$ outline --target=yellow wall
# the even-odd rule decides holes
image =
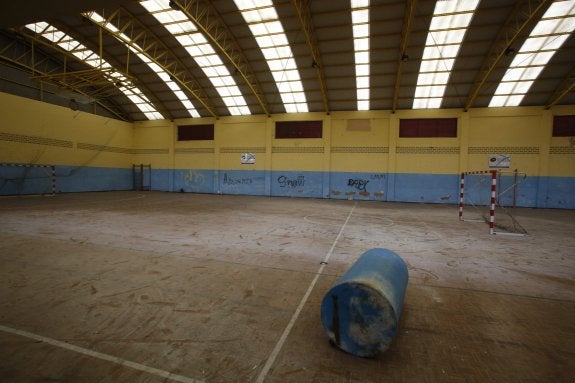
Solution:
[[[2,113],[0,125],[0,162],[57,165],[106,167],[131,167],[131,151],[133,140],[133,131],[132,124],[87,113],[3,93],[0,93],[0,109]]]
[[[487,170],[490,154],[511,154],[511,167],[532,176],[575,176],[575,143],[568,138],[551,137],[553,115],[575,115],[575,106],[557,106],[548,111],[540,107],[494,108],[473,109],[468,112],[460,110],[412,110],[393,113],[382,111],[317,113],[265,116],[246,116],[141,122],[132,124],[6,94],[0,93],[2,115],[0,131],[0,161],[5,162],[104,167],[130,167],[132,163],[150,164],[155,169],[272,170],[434,174],[455,174],[462,171]],[[399,119],[404,118],[439,118],[458,118],[458,138],[399,138]],[[274,134],[275,121],[323,120],[323,139],[275,139]],[[215,140],[177,142],[176,137],[177,125],[215,123]],[[241,165],[240,154],[244,152],[255,152],[255,165]],[[350,129],[349,120],[369,120],[369,129]]]
[[[134,137],[133,142],[134,154],[131,160],[136,164],[141,164],[152,165],[153,169],[164,168],[173,168],[174,164],[174,159],[173,155],[175,138],[174,135],[174,126],[172,122],[165,120],[153,121],[139,122],[133,123],[134,131]]]
[[[174,157],[173,162],[175,169],[216,169],[215,141],[184,141],[180,142],[176,141],[177,135],[177,125],[208,124],[214,124],[216,119],[204,118],[199,119],[192,119],[180,120],[176,123],[171,124],[170,132],[166,131],[164,137],[169,137],[175,150],[171,153]]]
[[[330,118],[322,113],[301,113],[299,114],[292,114],[276,115],[271,117],[268,123],[269,127],[268,132],[272,136],[271,147],[271,170],[297,171],[329,171],[328,152],[325,147],[329,148],[330,126]],[[279,139],[275,138],[275,121],[296,121],[298,120],[302,121],[315,120],[323,120],[323,138],[299,139]]]
[[[331,122],[331,171],[350,172],[358,171],[358,165],[364,172],[388,172],[389,135],[390,123],[389,115],[364,115],[356,113],[334,113]]]
[[[511,155],[511,165],[510,170],[516,169],[529,175],[545,175],[547,169],[540,169],[541,158],[548,155],[548,147],[546,143],[551,135],[551,126],[542,126],[544,111],[540,109],[530,108],[511,108],[495,113],[490,113],[486,110],[470,111],[467,140],[469,154],[468,165],[470,169],[484,169],[487,165],[487,159],[490,153],[507,154]]]
[[[215,125],[215,132],[216,154],[218,152],[216,168],[230,170],[264,170],[266,167],[267,143],[266,118],[262,116],[242,118],[241,122],[236,121],[234,117],[223,118],[217,121]],[[242,153],[251,153],[256,156],[256,160],[255,164],[241,164],[240,158]]]

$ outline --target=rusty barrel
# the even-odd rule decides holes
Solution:
[[[347,352],[360,357],[372,357],[388,349],[396,335],[406,289],[408,281],[408,270],[406,264],[399,255],[387,249],[376,248],[366,251],[323,297],[321,308],[321,319],[332,344]]]

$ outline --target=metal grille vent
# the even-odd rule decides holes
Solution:
[[[452,154],[456,155],[460,153],[460,147],[396,147],[396,153],[399,154]]]
[[[0,132],[0,140],[7,141],[23,143],[41,145],[60,147],[71,148],[73,147],[73,142],[71,141],[55,139],[33,136],[15,134]]]
[[[324,153],[324,148],[322,147],[272,147],[272,153]]]
[[[331,150],[332,153],[389,153],[389,147],[332,147]]]
[[[491,154],[496,153],[517,154],[539,154],[539,147],[468,147],[468,154]]]

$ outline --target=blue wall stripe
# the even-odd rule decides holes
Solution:
[[[459,191],[459,175],[449,174],[423,174],[347,172],[323,172],[251,170],[165,169],[152,169],[152,190],[158,191],[233,194],[367,200],[458,204]],[[520,179],[515,197],[512,186],[514,176],[500,177],[499,189],[501,202],[505,205],[512,205],[514,198],[518,207],[531,207],[575,209],[575,177],[528,177]],[[57,192],[75,192],[125,190],[132,190],[132,168],[75,167],[71,166],[56,166]],[[0,195],[36,194],[51,193],[50,172],[42,168],[0,167]],[[466,182],[468,192],[466,196],[477,204],[489,204],[489,181],[479,189],[473,185],[480,182],[478,177],[468,176]]]

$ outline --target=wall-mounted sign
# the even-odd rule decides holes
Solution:
[[[509,154],[492,154],[489,158],[489,168],[510,168],[511,158]]]
[[[255,164],[255,154],[251,153],[242,153],[241,156],[241,164]]]

